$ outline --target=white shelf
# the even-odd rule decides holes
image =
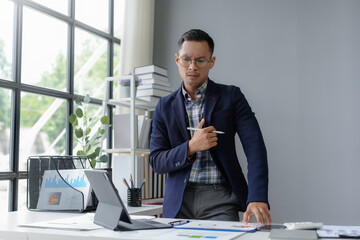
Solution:
[[[111,149],[104,149],[103,151],[107,153],[121,153],[130,154],[131,152],[131,148],[115,148]],[[137,155],[150,154],[150,149],[142,149],[138,148],[134,150]]]
[[[154,111],[157,103],[153,103],[148,101],[137,98],[135,98],[135,108],[149,111]],[[129,107],[130,109],[131,105],[131,98],[122,98],[120,99],[109,99],[108,102],[109,105],[118,106]]]
[[[127,76],[107,77],[104,79],[105,90],[102,109],[103,111],[103,115],[105,115],[107,110],[107,105],[114,106],[121,106],[126,107],[130,109],[130,148],[102,149],[103,152],[115,154],[125,154],[130,155],[131,161],[131,173],[134,177],[134,179],[137,179],[135,167],[136,167],[136,162],[137,156],[147,156],[151,153],[149,149],[140,149],[135,147],[137,146],[136,141],[137,135],[135,126],[137,123],[135,112],[136,108],[137,109],[145,110],[147,116],[149,111],[154,111],[157,103],[138,98],[136,98],[135,80],[133,75],[125,75]],[[109,96],[109,86],[114,85],[118,85],[119,82],[125,79],[130,79],[130,98],[111,99]]]

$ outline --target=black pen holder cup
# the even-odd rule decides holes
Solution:
[[[142,198],[141,189],[139,188],[132,188],[127,190],[127,205],[133,207],[138,207],[142,205]]]

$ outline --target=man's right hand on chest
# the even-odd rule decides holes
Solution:
[[[191,140],[189,141],[188,146],[188,156],[192,156],[195,152],[200,151],[206,150],[217,145],[217,139],[218,141],[217,134],[213,132],[211,132],[217,130],[212,126],[211,126],[204,128],[203,127],[205,121],[204,117],[197,126],[196,128],[202,129],[200,130],[196,130]]]

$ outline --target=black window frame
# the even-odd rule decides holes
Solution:
[[[4,171],[0,169],[0,181],[9,181],[9,187],[8,191],[9,195],[8,211],[18,211],[18,192],[19,180],[27,178],[27,171],[19,171],[20,114],[21,92],[34,93],[66,100],[67,121],[66,130],[66,143],[65,151],[67,155],[73,155],[73,140],[72,127],[68,120],[69,115],[73,112],[73,108],[75,99],[85,97],[82,95],[74,94],[74,41],[75,27],[87,31],[108,41],[107,57],[107,76],[113,76],[114,45],[117,44],[121,46],[121,40],[114,36],[114,0],[108,0],[109,4],[109,15],[108,20],[109,28],[109,32],[102,31],[75,19],[75,0],[68,0],[68,15],[65,15],[52,9],[30,0],[11,0],[14,4],[13,43],[13,55],[12,72],[13,80],[0,79],[0,88],[11,89],[11,119],[10,138],[9,167],[10,171]],[[60,20],[68,24],[67,44],[67,87],[66,92],[27,84],[21,83],[21,72],[23,13],[24,6],[38,11]],[[107,147],[111,148],[112,144],[111,127],[107,130]],[[102,104],[102,99],[92,97],[90,103],[101,106]],[[112,107],[108,106],[107,113],[112,120]],[[109,96],[112,97],[113,93],[112,85],[104,91],[109,91]],[[111,166],[111,154],[109,154],[109,160],[108,165]]]

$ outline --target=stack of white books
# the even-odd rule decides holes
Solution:
[[[141,99],[157,103],[160,98],[168,95],[174,91],[170,86],[167,75],[167,69],[154,65],[150,65],[148,66],[136,67],[134,72],[142,81],[141,85],[137,89],[137,97]]]

